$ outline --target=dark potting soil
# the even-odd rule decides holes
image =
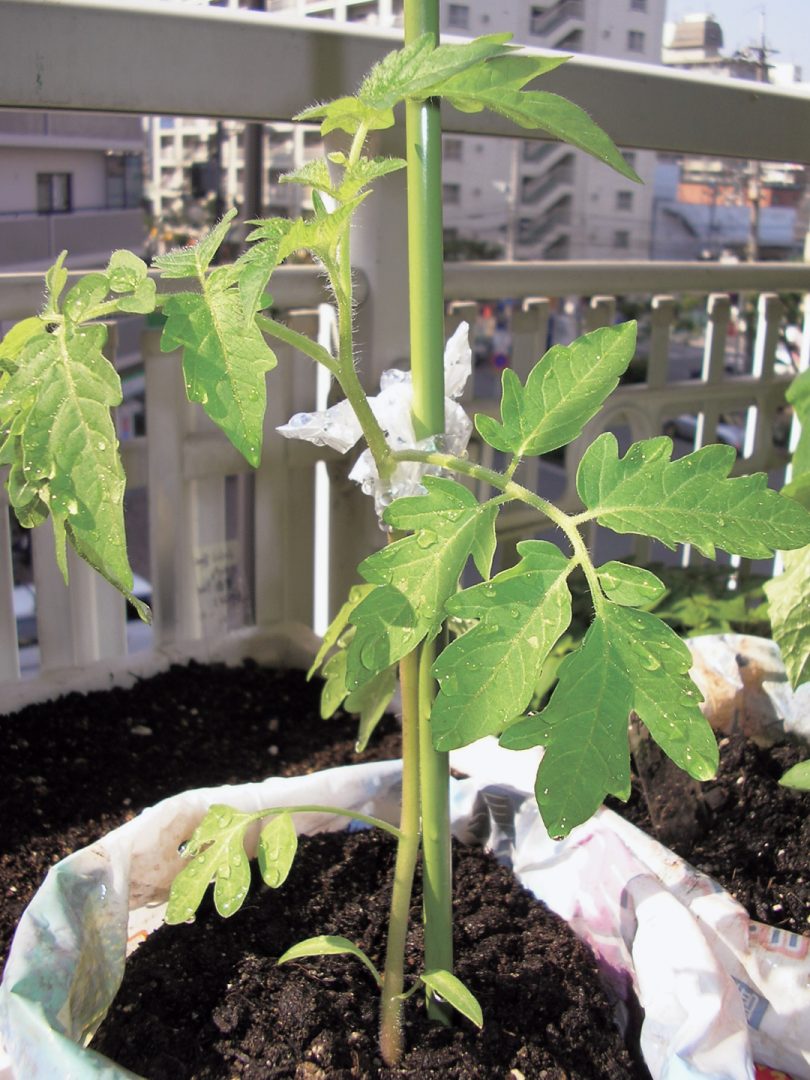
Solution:
[[[307,684],[300,673],[271,671],[250,663],[236,670],[217,665],[178,667],[127,689],[72,696],[1,718],[4,752],[0,757],[0,955],[4,956],[19,916],[52,863],[118,825],[161,798],[188,788],[298,774],[362,759],[354,752],[355,721],[340,714],[326,723],[318,716],[319,683]],[[758,919],[793,931],[807,932],[810,907],[810,796],[778,787],[775,780],[802,755],[790,745],[763,752],[738,736],[721,742],[721,770],[708,795],[717,815],[685,857],[720,880]],[[459,918],[460,931],[471,935],[472,944],[459,945],[459,954],[470,952],[470,979],[488,1014],[506,1002],[508,1045],[493,1071],[463,1071],[462,1076],[515,1076],[632,1076],[634,1065],[620,1064],[623,1051],[611,1050],[606,1064],[576,1072],[564,1047],[557,1065],[522,1064],[520,1031],[539,1029],[547,1047],[563,1046],[562,1032],[580,1030],[587,1044],[596,1030],[613,1031],[607,1019],[590,1015],[594,1004],[579,972],[561,991],[535,990],[542,971],[558,966],[558,958],[583,952],[568,935],[562,944],[537,950],[523,936],[544,910],[534,905],[514,941],[485,926],[484,916],[525,900],[482,901],[472,915]],[[221,1072],[145,1071],[151,1080],[166,1076],[341,1077],[374,1075],[375,992],[364,968],[351,959],[333,958],[285,968],[270,1010],[286,1007],[301,1020],[302,1056],[296,1068],[245,1065],[238,1056],[220,1060]],[[238,943],[243,955],[227,976],[190,977],[197,984],[246,990],[242,1005],[226,998],[207,1011],[220,1042],[243,1030],[254,1040],[263,1024],[251,1012],[266,983],[261,959],[274,955],[268,943],[275,931],[260,922],[262,888],[255,890],[244,911],[228,922],[201,915],[193,926],[174,928],[184,963],[195,963],[196,947],[189,948],[189,934]],[[273,947],[276,954],[302,936],[338,931],[369,946],[385,908],[383,884],[379,905],[357,901],[331,923],[321,907],[324,883],[340,870],[312,875],[301,900],[284,887],[269,902],[296,908],[313,904],[298,930]],[[384,719],[362,761],[398,756],[396,722]],[[189,1027],[197,1044],[195,1007],[182,998],[178,1022],[163,1037],[165,1054],[179,1056],[178,1029]],[[486,1045],[494,1028],[489,1016],[482,1036],[467,1025],[453,1031],[443,1053],[453,1059],[459,1037]],[[303,842],[293,874],[302,874],[322,845],[338,842],[333,836]],[[332,1009],[345,1039],[334,1051],[319,1017]],[[416,1076],[451,1076],[444,1058],[417,1067]],[[408,1039],[417,1042],[421,1013],[415,999],[408,1004]],[[643,826],[646,814],[637,792],[625,812]],[[521,1029],[516,1018],[516,1000],[528,1000],[532,1019]],[[247,922],[259,919],[259,938],[245,949]],[[382,853],[358,877],[384,868]],[[372,1040],[363,1050],[354,1032],[370,1033]],[[166,982],[170,990],[179,970],[174,959]],[[447,1035],[431,1027],[427,1044]],[[496,878],[496,896],[505,897],[506,884]],[[249,1045],[238,1054],[264,1053],[264,1048]],[[364,930],[356,924],[360,913],[370,921]],[[480,869],[457,871],[477,880]],[[329,1005],[319,999],[327,991],[334,995]],[[544,924],[540,937],[547,938],[553,930]],[[349,997],[357,1012],[349,1019]]]
[[[124,984],[93,1045],[108,1056],[152,1080],[184,1078],[277,1077],[347,1080],[376,1077],[453,1078],[640,1078],[648,1075],[643,1066],[635,1066],[615,1025],[591,955],[562,922],[516,883],[514,877],[478,849],[457,849],[454,877],[457,975],[475,991],[486,1019],[481,1033],[466,1021],[448,1028],[430,1022],[420,1001],[405,1004],[405,1055],[399,1067],[384,1067],[377,1048],[378,995],[368,972],[355,958],[329,957],[294,962],[279,968],[275,960],[286,948],[314,932],[341,933],[376,958],[383,955],[394,851],[392,838],[373,832],[321,835],[303,840],[289,880],[276,892],[255,884],[246,905],[226,924],[208,904],[192,925],[159,928],[130,958]],[[422,968],[419,900],[413,900],[407,967],[418,972]]]

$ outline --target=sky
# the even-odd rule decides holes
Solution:
[[[772,63],[791,63],[801,65],[803,81],[810,81],[810,0],[721,0],[667,0],[666,17],[668,21],[676,21],[687,14],[706,12],[713,14],[723,30],[725,54],[759,43],[762,32],[762,14],[764,10],[766,43],[778,52],[769,58]]]

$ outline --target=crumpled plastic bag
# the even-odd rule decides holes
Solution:
[[[379,394],[369,398],[368,403],[385,435],[388,445],[395,451],[410,449],[433,451],[439,448],[455,456],[463,456],[472,431],[472,422],[457,399],[461,397],[472,370],[472,355],[469,343],[469,324],[462,322],[448,341],[444,352],[445,430],[441,437],[417,440],[412,420],[413,386],[410,370],[388,369],[381,374]],[[344,400],[322,411],[295,414],[288,423],[277,428],[282,435],[310,442],[317,446],[328,446],[342,453],[351,449],[361,437],[362,429],[348,401]],[[397,498],[424,493],[422,477],[440,472],[438,468],[417,462],[403,462],[397,465],[389,479],[384,482],[379,478],[371,451],[365,449],[349,473],[350,479],[361,485],[363,492],[374,497],[377,514],[381,516],[386,506]]]
[[[508,752],[489,739],[451,755],[452,766],[469,777],[452,783],[453,831],[463,840],[485,841],[499,858],[512,864],[518,878],[592,946],[608,982],[624,998],[632,985],[645,1009],[641,1046],[654,1080],[753,1080],[755,1062],[785,1070],[796,1080],[810,1077],[810,939],[751,923],[742,908],[710,880],[611,811],[602,810],[563,841],[552,841],[541,823],[532,790],[538,755]],[[0,1031],[9,1057],[4,1073],[0,1057],[0,1080],[43,1080],[58,1077],[132,1079],[132,1074],[79,1045],[92,1035],[121,977],[125,953],[161,922],[170,882],[182,864],[177,850],[212,802],[226,802],[243,809],[317,802],[351,808],[392,821],[399,810],[400,763],[386,762],[340,768],[300,778],[277,778],[258,784],[200,790],[163,801],[92,846],[75,853],[53,868],[20,922],[0,989]],[[345,828],[346,819],[328,815],[305,815],[297,820],[302,833]]]

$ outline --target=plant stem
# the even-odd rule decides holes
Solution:
[[[343,808],[326,805],[314,804],[305,804],[303,805],[281,806],[262,809],[252,814],[250,820],[259,821],[267,817],[283,814],[297,814],[308,813],[331,814],[359,821],[387,832],[398,839],[402,836],[401,831],[395,826],[379,818]]]
[[[411,364],[413,387],[412,414],[415,434],[419,439],[444,433],[445,425],[443,350],[444,343],[442,180],[441,169],[441,126],[438,100],[406,101],[409,289]],[[420,777],[422,806],[425,946],[425,966],[427,970],[444,969],[452,972],[452,871],[449,816],[449,755],[434,749],[430,724],[430,713],[435,692],[430,672],[436,650],[425,646],[420,667]],[[405,0],[405,44],[429,32],[439,45],[439,0]],[[449,1024],[450,1011],[428,991],[428,1015]]]
[[[334,375],[337,371],[337,363],[327,350],[307,336],[267,316],[257,314],[255,322],[261,331],[268,334],[300,351],[316,362],[322,365]]]
[[[383,976],[380,1029],[380,1046],[383,1059],[388,1065],[395,1065],[402,1053],[403,1037],[401,1018],[404,977],[404,957],[414,872],[419,848],[420,831],[419,780],[419,696],[417,655],[413,652],[400,661],[400,679],[402,694],[402,793],[400,829],[389,918],[386,958]]]
[[[511,480],[512,468],[502,474],[475,463],[446,454],[429,451],[406,450],[393,453],[394,461],[419,461],[459,473],[489,484],[502,492],[506,498],[521,501],[531,506],[546,517],[564,533],[572,547],[575,563],[581,566],[586,577],[597,615],[604,609],[604,598],[593,563],[579,530],[579,526],[594,519],[595,515],[591,511],[573,515],[568,514],[530,490]]]
[[[419,651],[419,701],[420,777],[422,824],[423,870],[424,949],[426,970],[453,970],[452,881],[452,855],[449,822],[449,754],[434,749],[430,719],[436,687],[430,671],[436,658],[435,642],[425,642]],[[428,992],[428,1014],[444,1023],[450,1023],[450,1008],[435,1000]]]

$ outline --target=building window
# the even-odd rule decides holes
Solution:
[[[445,138],[443,141],[443,158],[447,161],[461,161],[463,158],[463,140],[459,138]]]
[[[628,190],[621,190],[616,193],[616,209],[618,210],[627,211],[632,210],[633,200],[633,192]]]
[[[451,28],[460,29],[467,29],[469,25],[469,7],[467,4],[449,3],[447,11],[447,26]]]
[[[443,183],[443,202],[448,205],[459,205],[461,197],[461,188],[460,184],[454,183]]]
[[[630,10],[638,12],[645,12],[648,10],[647,5],[647,0],[630,0]]]
[[[306,130],[304,133],[304,146],[307,148],[319,147],[322,142],[322,137],[319,130]]]
[[[529,33],[536,35],[542,34],[543,21],[545,13],[544,7],[532,5],[530,9],[529,24]]]
[[[358,22],[370,20],[378,14],[378,5],[375,0],[372,0],[372,2],[354,5],[347,5],[346,14],[346,20],[349,22]]]
[[[627,47],[629,51],[643,53],[645,49],[645,36],[644,32],[635,30],[629,30],[627,40]]]
[[[630,245],[630,234],[628,230],[617,230],[614,232],[613,243],[613,247],[617,249],[628,249]]]
[[[72,173],[38,173],[36,178],[37,192],[37,211],[42,214],[55,213],[67,213],[72,211]]]
[[[108,153],[105,158],[105,177],[106,205],[107,209],[136,208],[141,205],[143,195],[142,164],[140,155]]]
[[[627,165],[631,168],[635,169],[636,161],[636,151],[621,151],[623,157]]]

